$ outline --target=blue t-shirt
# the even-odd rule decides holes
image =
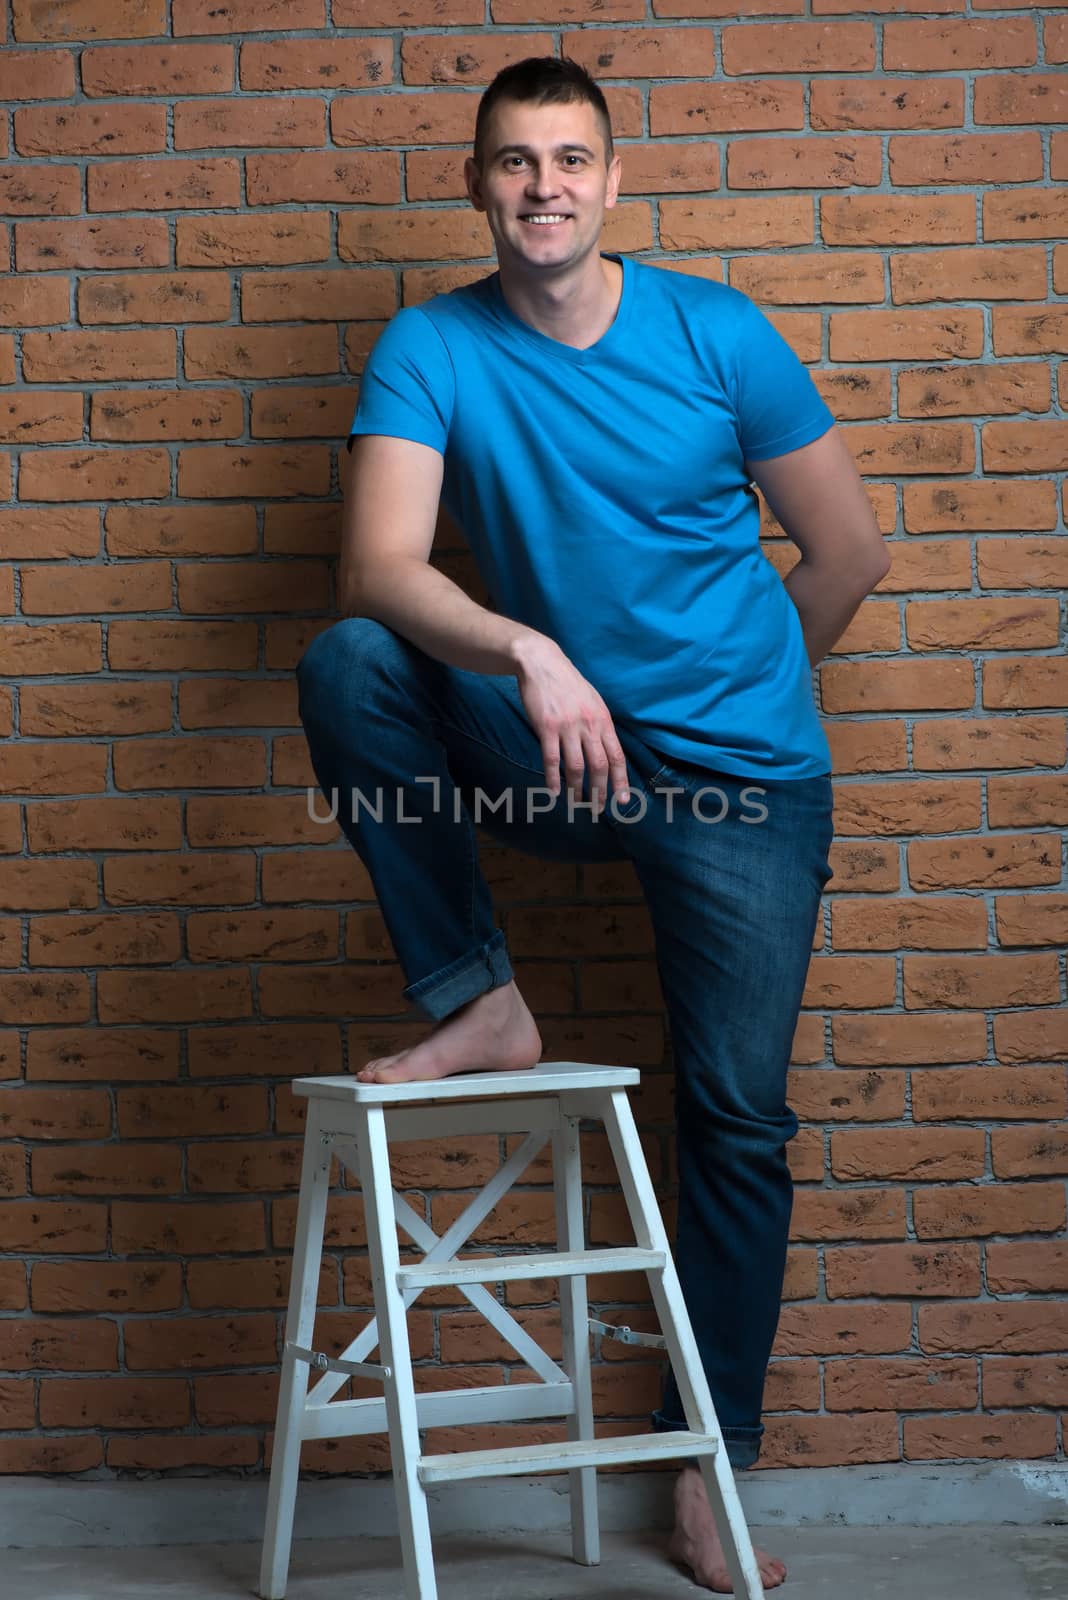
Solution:
[[[742,776],[797,779],[831,771],[830,751],[813,700],[811,674],[797,610],[759,544],[759,505],[744,463],[791,452],[824,434],[834,420],[800,361],[756,306],[741,292],[719,283],[621,258],[623,281],[618,313],[603,337],[582,351],[536,331],[510,311],[496,274],[398,313],[377,341],[364,375],[352,432],[410,438],[444,454],[443,502],[464,531],[496,611],[552,637],[603,697],[613,718],[664,755]]]

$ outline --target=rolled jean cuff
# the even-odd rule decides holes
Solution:
[[[466,1003],[491,989],[512,981],[514,974],[505,946],[504,933],[499,929],[486,943],[403,990],[406,1000],[419,1007],[431,1020],[440,1021]]]
[[[733,1470],[746,1470],[754,1466],[759,1456],[764,1428],[762,1424],[754,1428],[737,1426],[721,1427],[727,1456]],[[671,1420],[664,1417],[662,1412],[657,1411],[652,1414],[652,1424],[654,1432],[688,1431],[689,1425],[684,1421]],[[686,1458],[685,1465],[699,1466],[699,1458]]]

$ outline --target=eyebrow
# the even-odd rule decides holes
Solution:
[[[497,161],[501,156],[511,153],[515,153],[527,156],[537,154],[531,147],[520,144],[508,144],[498,148],[494,153],[493,159]],[[572,142],[555,147],[553,153],[557,155],[572,152],[580,152],[593,157],[595,153],[590,148],[579,142]]]

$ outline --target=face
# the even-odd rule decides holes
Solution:
[[[619,157],[606,164],[605,145],[594,108],[587,102],[538,105],[505,100],[495,108],[486,132],[481,170],[470,158],[464,167],[469,196],[476,210],[486,213],[501,265],[527,272],[557,272],[580,264],[598,249],[605,211],[616,204],[620,175]]]

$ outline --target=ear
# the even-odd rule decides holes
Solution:
[[[482,177],[480,168],[472,157],[468,157],[465,161],[463,174],[469,200],[476,211],[484,212],[486,208],[482,192]]]
[[[622,173],[622,163],[619,155],[615,154],[609,166],[606,190],[605,208],[610,209],[615,206],[618,196]]]

